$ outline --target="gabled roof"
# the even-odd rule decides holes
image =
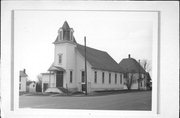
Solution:
[[[24,71],[20,71],[20,77],[27,77],[28,76]]]
[[[64,71],[66,70],[61,67],[55,66],[53,63],[48,70],[49,71]]]
[[[37,83],[34,81],[27,81],[26,84],[28,86],[32,83]]]
[[[124,69],[122,70],[125,70],[125,72],[136,73],[146,73],[146,72],[142,67],[135,59],[131,58],[126,58],[122,60],[119,64],[120,67]]]
[[[151,79],[151,77],[148,71],[147,74],[147,78],[150,82]]]
[[[123,69],[121,67],[120,68],[118,64],[107,52],[103,51],[102,51],[88,47],[86,47],[86,53],[87,61],[91,64],[93,69],[106,70],[106,71],[119,72],[123,72]],[[84,58],[85,56],[85,47],[79,44],[77,44],[77,49]]]

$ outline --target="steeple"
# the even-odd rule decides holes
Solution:
[[[75,39],[73,35],[74,32],[73,28],[70,28],[67,21],[65,21],[63,25],[62,24],[62,28],[61,26],[58,31],[58,35],[54,43],[69,42],[76,43]]]
[[[68,21],[65,21],[62,27],[63,30],[70,30],[70,28],[67,22]]]

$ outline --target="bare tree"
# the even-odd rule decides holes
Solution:
[[[40,73],[38,76],[37,74],[38,83],[42,83],[42,75]]]
[[[37,81],[36,90],[37,92],[41,92],[42,90],[42,75],[40,74],[38,75],[37,76]]]
[[[127,72],[125,74],[126,81],[125,84],[128,90],[130,90],[133,83],[134,75],[134,71],[130,72],[129,73],[127,69]]]
[[[143,68],[146,72],[150,72],[152,67],[151,66],[151,61],[146,59],[144,59],[140,61],[140,63]]]
[[[140,63],[143,68],[147,73],[146,74],[147,78],[146,83],[146,87],[150,89],[151,89],[151,78],[149,73],[150,73],[152,66],[151,65],[151,61],[145,59],[140,62]]]
[[[126,85],[128,90],[130,90],[132,85],[133,75],[131,73],[130,77],[127,76],[125,85]]]

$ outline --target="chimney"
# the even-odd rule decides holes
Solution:
[[[130,54],[128,54],[128,58],[131,58]]]
[[[138,60],[139,62],[140,65],[140,59]]]
[[[24,70],[23,70],[25,74],[26,72],[25,68]]]

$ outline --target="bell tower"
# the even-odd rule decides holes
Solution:
[[[54,43],[68,42],[75,43],[76,43],[76,42],[73,35],[74,31],[73,28],[70,28],[67,22],[68,21],[65,21],[62,27],[60,27],[58,31],[58,35],[55,42]]]
[[[74,62],[76,57],[75,56],[75,50],[76,44],[77,44],[73,35],[74,31],[73,28],[70,28],[66,20],[63,25],[59,28],[57,37],[54,43],[55,47],[54,54],[54,65],[60,67],[64,68],[65,69],[69,69],[74,70],[75,62]]]

